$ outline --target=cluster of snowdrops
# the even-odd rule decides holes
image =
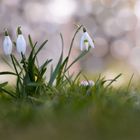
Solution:
[[[8,30],[5,30],[5,35],[3,43],[3,51],[5,55],[10,56],[14,72],[8,71],[0,72],[0,75],[13,75],[17,77],[16,84],[16,90],[14,91],[9,91],[4,88],[8,83],[9,82],[1,83],[0,86],[0,91],[1,91],[15,98],[19,98],[37,96],[39,95],[49,87],[53,85],[57,86],[55,87],[62,86],[67,81],[71,81],[71,76],[68,75],[68,72],[72,65],[76,63],[78,60],[89,52],[90,48],[95,48],[94,43],[84,26],[80,25],[76,30],[71,42],[68,53],[67,57],[63,58],[63,51],[64,45],[63,38],[62,34],[60,34],[62,45],[62,49],[60,57],[58,62],[54,69],[52,66],[51,69],[50,78],[46,85],[45,76],[45,74],[47,69],[48,63],[49,65],[52,60],[53,59],[48,59],[40,66],[38,65],[37,60],[38,53],[45,47],[48,40],[45,40],[39,47],[36,41],[34,44],[30,35],[28,35],[29,45],[31,48],[31,50],[28,57],[26,55],[27,46],[27,42],[25,39],[20,27],[17,28],[17,38],[15,42],[12,42],[12,41],[8,33]],[[80,40],[80,46],[81,52],[69,65],[69,58],[71,54],[71,50],[72,50],[75,38],[77,34],[81,29],[83,29],[83,33]],[[17,52],[21,55],[21,59],[20,61],[16,58],[12,52],[13,46],[14,45],[15,45]],[[85,80],[80,83],[83,86],[93,86],[94,82],[91,80]]]

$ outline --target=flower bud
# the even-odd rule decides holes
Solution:
[[[12,52],[12,42],[7,31],[5,31],[4,35],[5,33],[5,35],[3,43],[3,50],[5,55],[10,55]]]
[[[90,80],[86,81],[87,80],[84,80],[80,82],[80,86],[86,86],[84,87],[88,86],[92,86],[91,87],[95,85],[94,81]]]
[[[18,36],[17,37],[16,45],[17,49],[17,52],[21,54],[21,53],[24,54],[25,54],[26,50],[26,42],[24,37],[21,31],[20,27],[18,27],[17,32]]]

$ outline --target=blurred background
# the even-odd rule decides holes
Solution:
[[[127,82],[130,78],[133,73],[135,74],[135,79],[139,79],[140,71],[140,4],[140,0],[0,0],[0,56],[3,57],[2,43],[3,37],[3,29],[7,27],[13,40],[15,40],[16,36],[16,29],[18,25],[22,26],[22,30],[27,40],[27,35],[30,33],[34,41],[38,40],[39,44],[47,38],[49,41],[46,48],[41,53],[39,57],[40,63],[47,58],[54,58],[53,62],[54,66],[58,60],[57,58],[60,56],[61,45],[60,32],[63,34],[65,46],[65,53],[67,53],[73,34],[76,29],[75,24],[80,24],[85,25],[89,33],[95,42],[95,49],[91,50],[91,52],[76,65],[74,66],[72,71],[77,71],[81,69],[89,75],[97,75],[101,73],[108,78],[111,78],[115,76],[120,73],[123,73],[123,75],[119,82],[121,84]],[[80,53],[79,44],[82,31],[81,31],[76,38],[74,45],[72,54],[71,59],[73,59]],[[0,61],[0,71],[10,69],[3,62],[2,58]],[[1,80],[5,80],[5,77],[1,77],[0,81]]]

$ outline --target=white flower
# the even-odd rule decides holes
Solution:
[[[17,30],[18,34],[17,41],[16,42],[17,52],[21,54],[21,53],[24,54],[25,54],[26,50],[26,42],[24,36],[23,36],[21,31],[19,26],[18,28],[18,32]]]
[[[9,36],[7,31],[6,30],[3,44],[3,50],[5,55],[10,55],[12,52],[12,42]]]
[[[89,86],[94,86],[95,82],[94,84],[94,81],[90,80],[86,81],[87,80],[84,80],[80,82],[80,86],[86,86],[84,87]]]
[[[83,34],[80,41],[80,47],[81,51],[86,50],[84,49],[88,50],[89,48],[90,47],[95,48],[92,38],[90,36],[87,32],[85,28],[83,28]]]

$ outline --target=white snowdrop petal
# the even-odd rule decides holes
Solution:
[[[90,80],[88,82],[90,86],[94,86],[95,85],[94,81]]]
[[[12,42],[9,36],[5,36],[3,44],[3,50],[5,55],[10,55],[12,52]]]
[[[83,34],[80,41],[80,48],[82,52],[84,48],[83,49],[84,46],[85,34]]]
[[[80,82],[80,86],[94,86],[95,85],[94,81],[90,80],[86,81],[88,80],[84,80]]]
[[[84,80],[80,82],[80,85],[83,86],[88,86],[88,82]]]
[[[20,36],[19,34],[16,42],[17,48],[17,52],[21,54],[21,53],[25,54],[26,50],[26,42],[23,35],[21,33]]]
[[[94,44],[92,39],[86,31],[85,35],[86,33],[86,39],[88,40],[89,44],[92,48],[95,48]]]

